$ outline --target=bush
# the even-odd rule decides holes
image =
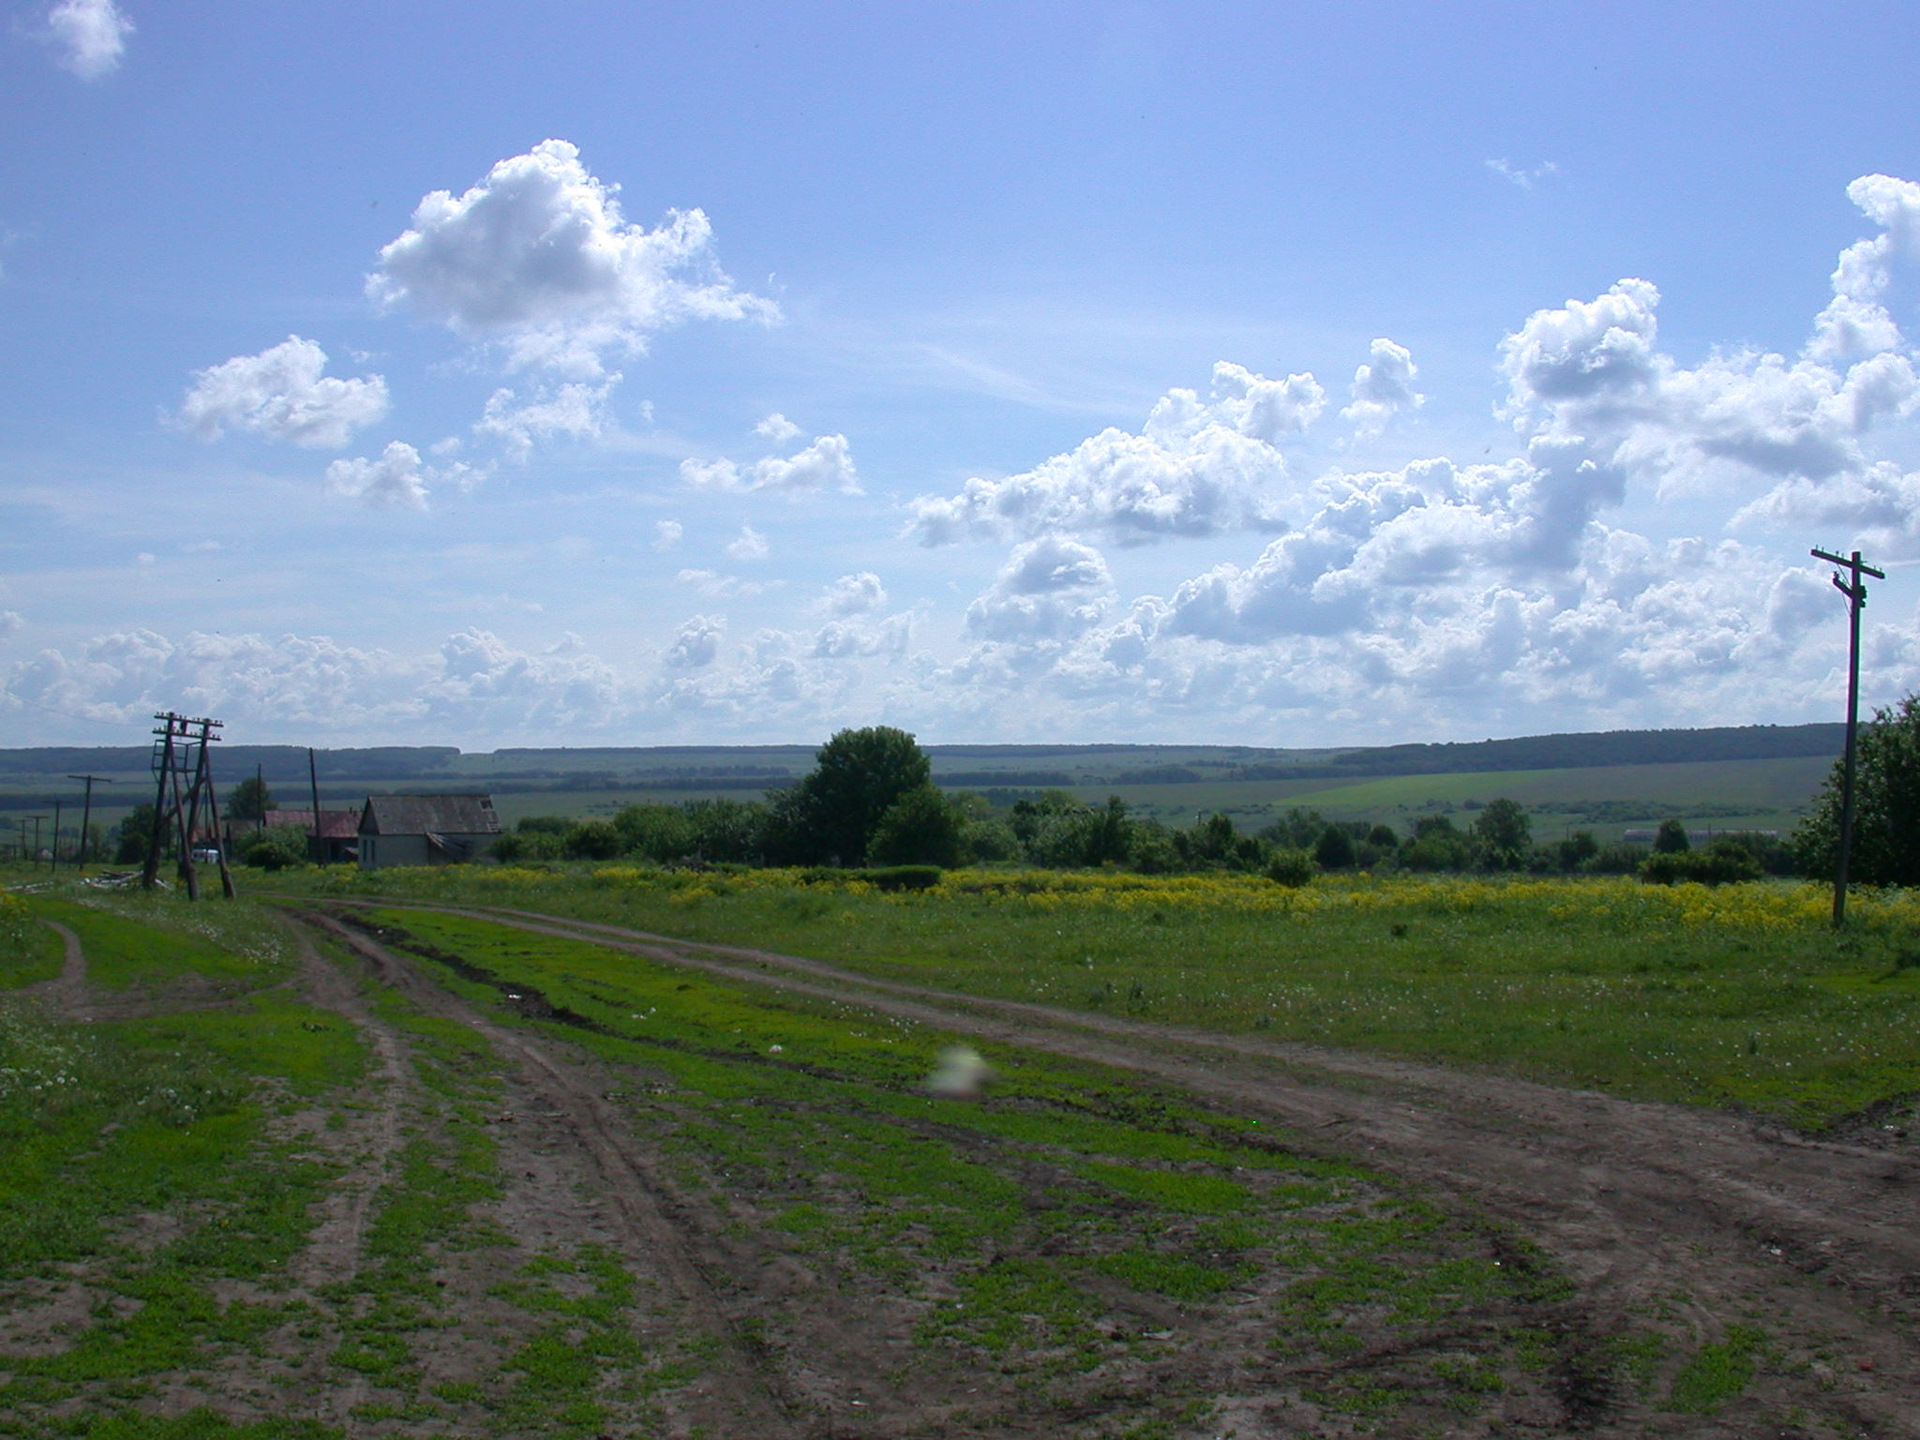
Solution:
[[[1150,820],[1134,824],[1128,863],[1132,869],[1143,874],[1166,874],[1178,868],[1180,860],[1172,832],[1161,822]]]
[[[886,866],[918,865],[953,866],[961,859],[962,827],[958,811],[938,787],[928,781],[904,793],[881,815],[871,834],[868,846],[869,858]]]
[[[884,891],[926,890],[940,883],[943,872],[938,865],[896,865],[866,870],[859,874],[859,878]]]
[[[1760,879],[1764,871],[1759,861],[1748,847],[1730,837],[1719,837],[1704,850],[1655,852],[1641,867],[1641,878],[1648,883],[1668,884],[1694,882],[1711,885]]]
[[[617,858],[623,851],[622,835],[613,823],[602,820],[589,820],[571,825],[562,838],[565,856],[570,859],[603,861]]]
[[[1683,821],[1670,817],[1660,822],[1652,848],[1656,854],[1671,854],[1688,852],[1691,848],[1691,843]]]
[[[283,826],[270,829],[240,831],[233,836],[231,856],[240,864],[272,871],[306,863],[308,859],[308,837],[306,831],[296,826]]]
[[[269,837],[248,847],[240,857],[242,863],[252,867],[274,872],[308,863],[304,838],[297,848],[282,839],[274,837],[269,833]]]
[[[1599,854],[1600,848],[1591,831],[1581,830],[1558,842],[1556,849],[1557,859],[1560,869],[1571,872],[1579,869]]]
[[[971,820],[962,825],[960,837],[963,859],[969,863],[986,863],[1016,859],[1020,852],[1020,844],[1011,827],[1003,820],[989,818]]]
[[[1288,847],[1274,851],[1265,871],[1268,878],[1279,885],[1296,888],[1310,884],[1319,869],[1312,854],[1303,848]]]

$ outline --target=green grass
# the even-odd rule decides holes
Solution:
[[[1165,1350],[1155,1306],[1173,1303],[1231,1313],[1255,1276],[1290,1276],[1271,1316],[1306,1339],[1306,1353],[1338,1354],[1347,1338],[1390,1330],[1406,1342],[1439,1327],[1478,1334],[1492,1357],[1518,1353],[1486,1315],[1547,1305],[1561,1293],[1552,1277],[1499,1261],[1513,1246],[1477,1222],[1414,1201],[1364,1169],[1304,1154],[1256,1125],[1103,1069],[997,1048],[986,1054],[999,1076],[986,1103],[936,1099],[920,1088],[949,1037],[861,1010],[712,981],[588,943],[531,935],[489,923],[395,908],[370,917],[439,970],[440,978],[504,1020],[521,1019],[653,1078],[648,1098],[628,1097],[637,1128],[662,1137],[677,1177],[745,1231],[771,1236],[841,1293],[916,1296],[927,1306],[916,1337],[932,1364],[989,1366],[1055,1394]],[[546,1373],[559,1385],[561,1358],[530,1340],[525,1385]],[[799,1317],[772,1321],[775,1345],[806,1344]],[[1129,1392],[1114,1414],[1190,1399]]]
[[[209,902],[189,911],[187,902],[169,896],[112,895],[86,903],[51,897],[35,897],[35,912],[66,924],[80,936],[87,957],[89,986],[110,992],[196,977],[231,990],[253,988],[264,978],[283,979],[288,972],[284,941],[261,929],[255,911]]]
[[[360,1044],[337,1019],[301,1006],[280,990],[241,991],[231,1008],[178,1012],[97,1025],[57,1023],[41,1011],[0,1008],[0,1147],[10,1162],[0,1169],[0,1294],[17,1299],[80,1268],[92,1286],[121,1297],[121,1305],[99,1305],[64,1350],[6,1357],[10,1381],[0,1388],[0,1423],[83,1436],[308,1436],[323,1433],[310,1425],[234,1427],[209,1412],[160,1421],[131,1407],[149,1375],[208,1366],[224,1353],[249,1350],[283,1319],[279,1302],[219,1298],[239,1283],[274,1292],[312,1226],[312,1211],[333,1169],[270,1131],[273,1118],[358,1081],[365,1067]],[[257,957],[236,956],[169,925],[180,917],[158,908],[148,926],[36,899],[117,950],[133,977],[194,975],[231,986],[243,975],[264,983],[283,968]],[[160,1244],[137,1239],[152,1217],[165,1217]],[[84,1395],[87,1402],[57,1424],[51,1416]]]
[[[0,892],[0,991],[20,988],[55,978],[61,973],[65,945],[58,934],[36,920],[26,903],[18,897]]]
[[[1836,937],[1818,888],[1766,882],[1711,892],[1617,880],[1321,880],[1297,894],[1233,876],[1182,880],[959,871],[935,892],[884,895],[845,885],[801,885],[777,875],[659,875],[624,867],[570,874],[478,868],[317,877],[310,884],[551,911],[699,940],[755,945],[824,959],[875,975],[978,994],[1368,1050],[1653,1099],[1746,1108],[1814,1130],[1920,1090],[1920,908],[1898,897],[1856,896],[1853,929]]]

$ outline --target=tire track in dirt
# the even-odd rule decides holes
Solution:
[[[862,1006],[944,1029],[1145,1073],[1230,1105],[1267,1114],[1383,1171],[1473,1200],[1539,1241],[1581,1288],[1583,1302],[1613,1322],[1682,1293],[1719,1320],[1755,1315],[1782,1339],[1836,1351],[1841,1366],[1817,1377],[1823,1407],[1842,1410],[1869,1433],[1920,1436],[1920,1387],[1913,1323],[1920,1311],[1920,1161],[1913,1153],[1807,1139],[1770,1123],[1315,1047],[977,997],[857,974],[823,962],[740,947],[683,942],[628,928],[504,908],[437,905],[399,900],[347,902],[440,911],[594,943],[739,982]]]
[[[87,1007],[87,964],[83,945],[77,933],[68,926],[59,922],[42,918],[42,922],[61,937],[63,948],[62,970],[59,976],[28,988],[21,993],[48,998],[63,1018],[73,1021],[82,1021],[90,1017],[82,1013]]]
[[[391,1178],[397,1156],[404,1142],[405,1110],[417,1107],[423,1094],[407,1047],[392,1027],[376,1018],[365,996],[321,954],[304,930],[294,929],[303,991],[312,1004],[344,1017],[373,1055],[377,1102],[372,1115],[351,1128],[345,1146],[359,1152],[349,1182],[332,1187],[324,1204],[324,1212],[293,1275],[308,1291],[353,1278],[360,1266],[364,1239],[377,1196]]]
[[[295,918],[341,942],[372,965],[381,978],[426,1012],[461,1023],[481,1036],[517,1073],[516,1078],[558,1124],[559,1135],[584,1157],[632,1242],[672,1288],[683,1315],[724,1347],[728,1360],[689,1403],[714,1433],[780,1440],[802,1434],[775,1379],[741,1338],[688,1240],[696,1229],[672,1212],[671,1192],[644,1149],[634,1141],[618,1111],[603,1097],[604,1084],[589,1069],[563,1061],[535,1037],[495,1023],[374,939],[328,915],[302,911]]]

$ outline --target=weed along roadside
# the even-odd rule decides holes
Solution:
[[[62,1018],[35,992],[61,969],[46,929],[16,925],[0,968],[6,1145],[32,1161],[0,1178],[0,1433],[102,1435],[1261,1435],[1572,1434],[1913,1433],[1912,1325],[1889,1215],[1912,1178],[1900,1098],[1918,1087],[1896,1037],[1915,1003],[1896,899],[1843,950],[1798,926],[1796,890],[1712,897],[1628,887],[1318,885],[1281,907],[1259,888],[957,875],[916,894],[770,878],[493,869],[358,879],[310,875],[286,913],[57,890],[30,898],[33,916],[68,925],[87,953],[85,1021]],[[1631,994],[1642,1010],[1624,1043],[1573,1045],[1585,1075],[1553,1070],[1530,1017],[1559,1005],[1574,1035]],[[932,1092],[942,1051],[972,1046],[993,1077],[974,1099]],[[1849,1061],[1810,1062],[1843,1022],[1860,1032]],[[1404,1018],[1451,994],[1454,1012],[1422,1038]],[[108,1170],[117,1177],[84,1215],[62,1197]]]

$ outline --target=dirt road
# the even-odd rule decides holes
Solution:
[[[1242,1036],[1226,1036],[887,982],[812,960],[729,946],[696,945],[611,926],[516,911],[419,906],[487,918],[545,935],[578,938],[726,978],[856,1004],[965,1034],[1128,1068],[1189,1089],[1211,1101],[1273,1118],[1373,1167],[1449,1195],[1466,1195],[1543,1246],[1577,1284],[1597,1324],[1680,1302],[1693,1308],[1708,1334],[1732,1317],[1746,1317],[1793,1341],[1799,1374],[1775,1377],[1780,1411],[1791,1413],[1796,1396],[1861,1434],[1920,1435],[1920,1151],[1892,1116],[1850,1140],[1807,1140],[1774,1125],[1706,1110],[1643,1104],[1537,1084]],[[558,1063],[523,1035],[489,1035],[547,1077],[590,1150],[609,1145],[605,1120],[584,1101],[560,1099]],[[1641,1419],[1594,1416],[1595,1433],[1648,1434]],[[430,1004],[432,986],[390,955],[385,963]],[[656,1214],[633,1222],[662,1241],[674,1228]],[[1725,1434],[1708,1421],[1659,1433]]]

